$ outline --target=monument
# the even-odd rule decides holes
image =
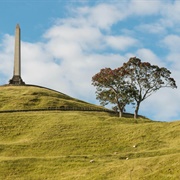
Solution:
[[[23,81],[21,77],[21,42],[20,37],[21,33],[19,24],[16,25],[15,36],[15,41],[14,56],[14,70],[12,79],[9,80],[9,84],[12,85],[25,85],[25,83]]]

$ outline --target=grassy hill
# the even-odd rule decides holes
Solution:
[[[154,122],[147,119],[140,118],[137,123],[133,118],[119,118],[112,114],[101,112],[71,111],[60,111],[50,112],[28,112],[0,113],[0,179],[6,180],[22,180],[26,179],[31,180],[100,180],[164,180],[176,180],[180,179],[180,121],[172,122]],[[36,88],[29,92],[28,89],[21,91],[33,98],[32,93]],[[18,89],[18,87],[2,87],[6,88],[14,94],[15,90],[10,89],[13,88]],[[1,97],[10,93],[1,90]],[[43,92],[50,93],[49,90],[41,89]],[[73,98],[68,97],[70,101],[74,104]],[[75,100],[76,103],[87,103]],[[10,101],[7,95],[8,103]],[[18,106],[18,108],[25,106]]]
[[[45,88],[37,86],[0,86],[0,110],[17,110],[45,108],[52,107],[75,107],[92,108],[105,109],[102,107],[98,106],[79,100],[59,92]]]

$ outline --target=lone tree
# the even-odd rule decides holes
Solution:
[[[119,111],[119,117],[122,117],[125,106],[130,103],[133,102],[132,95],[133,94],[131,90],[130,92],[130,85],[126,80],[127,74],[124,69],[124,68],[121,67],[113,70],[109,68],[105,68],[100,70],[100,72],[93,76],[92,79],[92,83],[95,87],[96,85],[96,97],[100,102],[100,104],[104,106],[108,104],[108,103],[115,104]]]
[[[134,91],[133,97],[136,104],[134,115],[134,118],[137,118],[140,105],[142,101],[143,101],[155,92],[161,88],[166,87],[177,88],[175,80],[171,77],[170,78],[171,73],[170,71],[163,67],[161,68],[157,66],[153,65],[152,65],[148,62],[141,62],[141,60],[135,57],[131,58],[130,58],[128,62],[123,64],[123,68],[124,68],[128,75],[128,79],[127,80],[130,84]]]
[[[164,67],[160,68],[158,66],[152,65],[148,62],[141,62],[141,60],[135,57],[130,58],[128,62],[123,64],[123,66],[113,70],[109,68],[101,69],[101,71],[92,77],[92,84],[97,88],[96,94],[96,98],[99,99],[102,105],[106,105],[109,103],[114,104],[118,107],[119,111],[119,116],[121,117],[123,113],[125,106],[135,101],[136,105],[134,114],[134,118],[137,118],[141,102],[143,101],[155,92],[161,88],[166,87],[177,88],[175,80],[170,76],[171,72]]]

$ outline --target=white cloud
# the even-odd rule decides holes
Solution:
[[[180,1],[178,0],[174,0],[176,1],[170,1],[167,3],[165,3],[161,12],[164,18],[163,17],[162,22],[165,24],[163,25],[172,26],[176,26],[180,24],[180,15],[179,17],[180,11]]]
[[[140,12],[137,7],[135,11],[142,13],[144,13],[144,15],[152,15],[158,18],[152,18],[147,22],[143,22],[135,28],[143,32],[145,31],[149,33],[158,34],[161,36],[164,34],[168,34],[168,31],[171,31],[180,32],[180,15],[179,17],[180,11],[180,1],[178,0],[173,1],[173,0],[166,1],[162,0],[156,1],[149,1],[146,3],[147,1],[138,1],[132,0],[139,5],[136,5],[140,7]]]
[[[162,4],[161,1],[157,0],[153,1],[137,0],[131,0],[131,2],[129,4],[129,8],[132,14],[139,15],[153,15],[159,12],[160,8]]]
[[[0,45],[0,71],[4,77],[5,76],[6,78],[10,78],[12,75],[13,67],[14,53],[13,55],[14,49],[14,37],[11,36],[6,34],[7,35],[4,35],[2,42]]]
[[[50,50],[54,51],[58,49],[58,51],[56,52],[57,56],[70,55],[69,51],[70,51],[74,54],[80,54],[82,53],[81,50],[90,51],[93,49],[98,49],[102,48],[101,45],[101,41],[103,36],[99,30],[97,28],[85,26],[85,23],[83,27],[79,26],[76,27],[64,24],[62,25],[58,25],[54,26],[48,30],[44,36],[44,37],[48,39],[48,43],[49,47]],[[57,46],[61,46],[58,48],[57,47]],[[68,49],[64,48],[67,47],[68,47]],[[56,45],[56,46],[53,45],[57,44]]]
[[[172,71],[180,72],[180,60],[179,62],[180,54],[179,48],[180,46],[180,36],[178,35],[172,34],[170,34],[166,36],[162,41],[163,46],[167,49],[167,62],[169,62],[171,67],[174,70]],[[178,80],[179,79],[179,75],[177,75]]]
[[[125,17],[126,17],[126,12],[123,5],[125,3],[121,3],[121,6],[115,6],[110,4],[106,4],[102,3],[103,4],[100,4],[91,8],[87,7],[83,8],[79,8],[77,9],[78,13],[81,17],[85,17],[87,25],[88,25],[102,29],[109,29],[112,25],[113,24],[122,19]]]
[[[163,35],[161,34],[166,34],[166,32],[167,32],[165,27],[164,26],[163,27],[161,23],[157,22],[152,22],[154,23],[147,23],[149,24],[144,23],[136,27],[136,29],[141,31],[142,32],[146,32],[154,34],[159,34]]]
[[[109,36],[105,37],[105,40],[107,44],[108,45],[113,48],[117,49],[118,50],[125,50],[130,47],[132,46],[136,46],[138,43],[138,42],[135,38],[124,36]]]
[[[180,42],[180,36],[178,35],[169,35],[165,37],[163,41],[163,42],[171,52],[179,52]]]
[[[157,58],[157,55],[153,53],[150,49],[142,48],[143,49],[138,49],[138,51],[136,53],[138,57],[139,58],[144,62],[150,62],[152,65],[165,66],[165,64],[161,59],[160,60],[158,56]]]
[[[143,102],[140,110],[143,114],[147,114],[149,113],[154,120],[164,121],[176,119],[180,115],[179,110],[179,105],[180,95],[178,91],[178,89],[173,89],[168,88],[164,89],[161,89],[147,99]]]

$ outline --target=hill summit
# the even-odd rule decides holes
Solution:
[[[0,86],[0,110],[19,110],[38,109],[59,108],[69,108],[73,109],[74,108],[78,109],[82,108],[98,110],[106,110],[103,107],[88,103],[84,101],[73,98],[67,95],[51,89],[46,88],[39,86],[30,85],[22,86],[12,86],[6,85],[8,86]]]

